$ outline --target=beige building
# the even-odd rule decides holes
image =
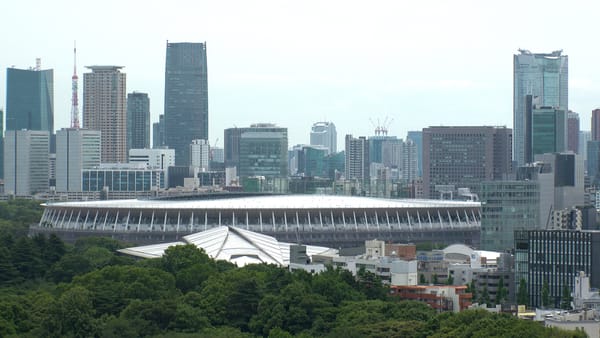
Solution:
[[[101,158],[103,163],[126,163],[128,156],[127,152],[126,103],[126,74],[120,72],[121,66],[87,66],[93,72],[84,74],[83,105],[83,127],[92,130],[97,130],[101,131]]]

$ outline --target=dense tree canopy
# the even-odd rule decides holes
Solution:
[[[254,265],[238,268],[229,263],[211,260],[202,250],[187,244],[169,248],[161,259],[135,260],[118,255],[115,251],[127,244],[104,238],[88,238],[67,246],[56,235],[27,237],[27,225],[38,221],[42,210],[34,201],[11,201],[0,203],[0,337],[11,337],[301,337],[327,336],[336,337],[583,337],[582,332],[556,330],[508,316],[491,314],[485,311],[465,311],[458,314],[448,313],[439,314],[423,303],[399,300],[390,295],[377,277],[367,271],[360,271],[356,277],[346,271],[330,268],[320,274],[312,275],[302,271],[293,272],[271,265]]]

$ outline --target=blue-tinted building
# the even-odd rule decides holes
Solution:
[[[165,118],[165,145],[175,150],[176,165],[190,165],[189,146],[195,138],[208,140],[208,96],[206,43],[171,43],[167,42],[166,55],[164,112]]]
[[[23,130],[48,131],[51,136],[54,131],[53,109],[54,111],[53,100],[54,89],[53,84],[53,70],[40,70],[34,69],[26,70],[11,68],[7,68],[6,107],[6,130]]]
[[[567,150],[567,115],[565,111],[549,107],[534,107],[532,110],[531,125],[531,136],[532,156],[541,154],[563,152]]]
[[[423,154],[422,145],[422,131],[408,131],[407,136],[407,141],[410,140],[416,145],[417,153],[417,173],[419,177],[422,177],[422,158],[423,160],[422,152]]]
[[[134,92],[128,94],[127,99],[127,149],[146,149],[150,148],[150,101],[147,93]]]
[[[539,105],[564,110],[568,110],[568,56],[562,54],[562,50],[546,53],[532,53],[526,50],[519,50],[519,54],[514,55],[514,91],[513,95],[514,129],[514,145],[513,158],[518,166],[524,165],[526,161],[527,142],[526,97],[530,95],[540,99]]]

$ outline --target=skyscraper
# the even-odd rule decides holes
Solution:
[[[600,141],[600,109],[595,109],[592,111],[591,122],[591,133],[592,139],[590,140],[596,141]]]
[[[422,131],[408,131],[407,136],[407,141],[411,139],[414,143],[416,147],[417,155],[416,153],[417,165],[417,173],[418,177],[422,177],[422,165],[423,159],[422,152],[423,154],[422,147]]]
[[[526,107],[526,96],[531,95],[540,99],[540,106],[568,110],[568,55],[562,55],[562,50],[546,53],[532,53],[526,50],[519,50],[519,54],[513,56],[514,75],[513,112],[514,124],[514,147],[513,158],[519,166],[525,164],[526,160],[527,124],[525,111]]]
[[[4,166],[5,177],[4,180],[6,193],[11,193],[17,196],[27,196],[42,192],[48,191],[49,185],[49,135],[48,131],[15,130],[7,130],[4,145],[4,153],[5,157]]]
[[[32,69],[26,70],[11,68],[7,68],[6,109],[6,130],[21,130],[25,129],[29,130],[46,131],[50,134],[54,133],[53,110],[54,110],[53,101],[54,90],[53,83],[53,70],[42,70],[38,67]]]
[[[548,153],[563,152],[567,150],[567,116],[565,111],[549,107],[535,107],[532,109],[531,128],[531,152],[532,156]]]
[[[165,129],[164,114],[160,114],[162,115],[159,115],[159,122],[154,123],[153,126],[153,148],[157,148],[166,146],[165,145],[165,138],[164,133],[165,135]]]
[[[150,148],[150,101],[146,93],[135,92],[127,94],[127,149],[139,149]]]
[[[96,130],[78,129],[70,128],[57,131],[56,142],[57,151],[56,154],[56,191],[61,192],[82,192],[82,171],[85,169],[91,169],[99,166],[101,162],[101,132]]]
[[[579,149],[579,141],[580,123],[579,116],[576,112],[569,111],[567,117],[567,150],[580,154]]]
[[[101,131],[101,159],[103,163],[123,163],[127,162],[127,128],[126,99],[126,74],[120,72],[121,66],[87,66],[93,72],[84,74],[83,103],[83,127],[92,130],[97,130]]]
[[[310,145],[317,145],[325,147],[328,149],[328,154],[335,153],[337,152],[337,134],[335,126],[332,122],[317,122],[312,125],[310,136]]]
[[[199,168],[203,171],[208,171],[209,169],[210,151],[210,147],[207,140],[192,140],[191,144],[189,145],[190,161],[191,166]]]
[[[366,137],[363,136],[356,138],[349,134],[345,138],[345,180],[356,180],[366,186],[370,183],[369,147],[369,143]]]
[[[208,139],[208,99],[207,66],[206,43],[171,43],[167,42],[165,78],[165,105],[164,109],[165,119],[165,143],[170,148],[175,149],[176,165],[190,165],[189,146],[194,139]]]
[[[511,160],[512,130],[506,127],[474,126],[460,127],[431,127],[423,129],[423,189],[426,198],[438,198],[441,194],[454,192],[458,188],[470,188],[472,192],[478,193],[483,181],[500,179],[511,171]]]

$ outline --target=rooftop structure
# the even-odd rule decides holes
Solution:
[[[237,227],[270,235],[287,242],[299,242],[337,247],[359,246],[366,240],[375,238],[395,242],[414,242],[434,240],[441,243],[463,242],[476,245],[480,226],[480,204],[475,202],[420,200],[395,200],[359,197],[314,195],[237,196],[233,195],[208,195],[203,199],[178,200],[170,199],[67,202],[45,204],[45,210],[37,229],[63,233],[66,240],[85,233],[94,235],[103,234],[140,243],[154,242],[151,236],[167,241],[196,232],[224,225]]]
[[[145,258],[154,258],[161,257],[167,248],[177,245],[192,244],[202,249],[212,258],[218,260],[225,260],[240,266],[251,264],[274,264],[280,266],[287,266],[290,262],[290,243],[279,242],[274,237],[230,226],[220,226],[212,229],[184,236],[182,241],[122,249],[117,251],[125,254]],[[323,255],[337,257],[339,251],[326,247],[306,246],[306,252],[309,257],[313,255]]]

